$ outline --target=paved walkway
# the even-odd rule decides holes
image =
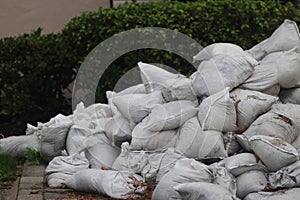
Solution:
[[[30,166],[24,165],[22,171],[22,175],[15,181],[9,194],[7,197],[8,200],[55,200],[59,198],[62,199],[67,197],[68,192],[72,191],[73,190],[67,189],[55,189],[47,187],[47,185],[44,177],[45,173],[45,167],[44,165],[36,166]]]

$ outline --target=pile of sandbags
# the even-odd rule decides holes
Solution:
[[[245,52],[239,45],[225,43],[217,43],[207,46],[194,56],[194,61],[199,63],[198,70],[189,77],[169,72],[154,65],[138,62],[142,83],[119,92],[107,91],[108,104],[96,104],[86,107],[80,102],[71,116],[58,115],[47,123],[39,123],[36,127],[28,125],[27,136],[0,139],[0,152],[21,156],[24,149],[31,148],[40,151],[43,158],[50,162],[46,170],[48,184],[53,187],[66,186],[78,191],[98,193],[124,199],[143,196],[148,183],[157,183],[151,199],[204,199],[208,200],[233,199],[296,199],[300,194],[300,165],[299,157],[300,147],[300,81],[300,36],[297,26],[293,21],[287,20],[267,39]]]

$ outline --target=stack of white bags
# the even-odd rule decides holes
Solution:
[[[47,180],[50,187],[68,187],[78,191],[98,193],[121,199],[143,196],[147,183],[157,183],[151,199],[226,200],[238,199],[253,200],[262,199],[266,200],[297,199],[300,195],[300,84],[300,36],[296,23],[286,19],[283,24],[267,39],[250,49],[245,51],[235,44],[217,43],[207,46],[194,56],[194,61],[199,63],[198,70],[189,77],[169,72],[151,64],[138,63],[143,84],[136,85],[117,93],[111,91],[107,92],[108,104],[94,104],[86,108],[81,102],[70,116],[57,115],[47,123],[38,123],[37,127],[28,124],[27,136],[11,137],[0,140],[0,153],[9,153],[15,156],[24,156],[23,150],[30,148],[39,151],[46,161],[50,161],[46,170]]]

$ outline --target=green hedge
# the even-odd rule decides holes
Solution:
[[[142,4],[126,4],[122,6],[110,9],[101,8],[96,12],[86,12],[70,21],[59,34],[41,35],[39,30],[31,34],[27,34],[12,38],[5,38],[0,40],[0,88],[1,92],[0,109],[1,120],[15,122],[23,126],[26,122],[45,121],[58,112],[69,113],[71,109],[69,102],[62,97],[61,88],[65,88],[74,78],[76,71],[84,59],[93,48],[102,41],[119,32],[139,27],[164,27],[179,31],[198,41],[203,46],[216,42],[231,42],[239,45],[246,49],[268,37],[286,18],[293,20],[300,24],[300,11],[290,3],[283,4],[279,1],[269,0],[264,1],[252,0],[201,0],[187,3],[173,1],[157,2]],[[129,53],[121,57],[112,64],[99,85],[97,96],[98,101],[105,101],[105,91],[112,88],[120,76],[139,61],[163,63],[174,67],[187,69],[187,63],[175,55],[163,51],[141,50]],[[184,69],[184,73],[190,73]]]

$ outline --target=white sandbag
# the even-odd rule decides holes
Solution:
[[[253,73],[254,67],[258,64],[256,60],[246,53],[242,55],[236,56],[222,55],[218,55],[207,61],[202,61],[198,68],[198,72],[193,77],[193,81],[192,85],[198,97],[209,96],[221,91],[228,86],[230,90],[238,86],[242,83]]]
[[[237,197],[241,198],[242,199],[248,194],[254,192],[263,191],[261,190],[265,189],[268,184],[267,176],[266,176],[265,172],[258,170],[250,170],[252,171],[248,171],[242,174],[237,177]]]
[[[166,80],[175,78],[181,75],[177,74],[171,73],[165,70],[154,65],[140,62],[138,62],[138,66],[140,70],[140,74],[147,93],[151,93],[151,92],[160,90],[165,87],[166,87],[165,82]]]
[[[229,88],[225,88],[225,89],[209,97],[205,98],[202,102],[199,107],[198,118],[200,123],[203,130],[213,130],[227,132],[234,132],[236,129],[236,113],[235,106],[233,101],[229,96]]]
[[[228,156],[231,156],[239,152],[242,148],[238,141],[237,140],[235,136],[235,133],[231,132],[226,132],[228,133],[224,133],[223,136],[224,143],[225,149],[227,153]]]
[[[180,199],[180,195],[174,188],[174,186],[184,183],[195,182],[206,182],[211,183],[213,178],[212,174],[206,165],[202,163],[196,161],[192,159],[183,158],[183,159],[178,160],[173,168],[166,174],[162,177],[160,181],[157,185],[154,191],[152,196],[152,200],[173,199]]]
[[[299,154],[300,154],[300,136],[299,136],[291,143],[293,147],[295,147]]]
[[[228,171],[235,176],[239,176],[239,175],[244,173],[248,171],[255,170],[262,170],[266,171],[266,167],[260,162],[259,163],[259,158],[257,158],[254,154],[250,153],[241,153],[224,159],[225,163],[225,166]]]
[[[258,116],[267,111],[271,108],[272,104],[276,102],[279,98],[269,95],[260,92],[247,90],[239,89],[240,88],[233,90],[230,94],[230,95],[234,100],[236,105],[237,117],[237,125],[240,126],[244,126],[249,127],[249,126]]]
[[[266,56],[255,69],[253,73],[240,87],[252,90],[263,91],[277,84],[278,84],[283,88],[291,88],[300,86],[300,55],[297,49],[290,49],[292,50],[281,52],[273,53]]]
[[[277,97],[281,90],[280,86],[281,85],[277,84],[275,85],[274,85],[266,89],[261,91],[263,93],[270,95],[275,96]]]
[[[164,104],[155,106],[151,111],[151,112],[143,121],[143,127],[151,131],[173,130],[179,127],[186,121],[191,118],[195,116],[198,110],[193,102],[185,100],[180,100],[178,101],[174,101]]]
[[[41,136],[41,152],[40,150],[41,155],[44,160],[49,161],[53,159],[54,157],[62,155],[62,151],[66,148],[66,142],[67,134],[72,124],[68,123],[64,123],[60,123],[54,124],[48,127],[44,127],[40,132]]]
[[[152,109],[155,105],[163,104],[164,100],[161,92],[160,91],[156,91],[148,94],[134,94],[120,95],[111,99],[112,103],[116,106],[119,112],[128,120],[133,122],[138,123],[149,114]]]
[[[245,151],[250,152],[252,152],[252,150],[249,140],[249,138],[242,134],[241,135],[237,134],[235,134],[235,137],[238,142],[242,147]]]
[[[260,60],[268,54],[275,52],[286,51],[296,47],[296,48],[300,48],[300,39],[299,32],[297,24],[293,21],[286,19],[272,34],[269,38],[251,48],[248,53],[251,53],[255,59]]]
[[[130,141],[132,129],[131,129],[129,121],[126,118],[119,114],[116,115],[109,119],[105,126],[105,133],[112,143],[112,145],[115,145],[119,147],[121,146],[122,142]]]
[[[284,120],[295,128],[296,136],[300,135],[300,105],[288,103],[286,104],[276,104],[272,105],[272,108],[270,112],[276,113],[277,114],[281,116]]]
[[[146,94],[146,92],[144,84],[138,84],[133,86],[132,86],[125,89],[119,92],[110,91],[106,91],[106,95],[107,99],[111,99],[110,98],[122,95],[133,94]]]
[[[279,94],[279,99],[284,103],[300,104],[300,88],[292,88],[290,89],[282,89]]]
[[[148,180],[152,180],[159,181],[163,175],[167,173],[171,168],[173,168],[177,160],[183,158],[183,156],[175,152],[171,149],[167,149],[162,151],[131,151],[128,143],[122,143],[122,151],[119,157],[115,161],[112,167],[113,169],[132,172],[132,173],[136,173],[141,174],[143,178],[148,181]]]
[[[144,187],[145,186],[141,186],[143,182],[143,178],[137,175],[127,172],[107,170],[91,169],[85,169],[87,170],[82,170],[78,172],[66,180],[65,184],[70,188],[81,192],[96,193],[102,195],[107,195],[113,198],[124,199],[130,198],[134,198],[139,196],[139,194],[143,193]]]
[[[210,183],[202,182],[192,182],[190,183],[186,183],[177,185],[173,188],[180,194],[180,199],[185,200],[197,200],[201,199],[210,200],[238,200],[238,198],[220,185]]]
[[[296,149],[290,144],[286,142],[279,138],[269,137],[271,136],[256,135],[258,136],[252,136],[249,141],[254,152],[262,161],[265,164],[269,171],[276,171],[283,167],[284,167],[298,160],[299,159],[299,155]]]
[[[300,161],[297,161],[293,163],[292,164],[282,168],[276,172],[274,173],[270,173],[269,176],[269,181],[271,186],[275,188],[286,188],[299,187],[300,185]]]
[[[115,160],[119,155],[121,152],[120,148],[111,145],[111,141],[108,139],[104,133],[96,133],[86,139],[84,142],[85,147],[84,152],[87,159],[89,160],[91,168],[99,168],[97,169],[106,168],[111,168]]]
[[[61,187],[65,186],[63,184],[65,181],[67,179],[77,172],[88,168],[89,166],[89,161],[83,156],[79,154],[74,154],[70,156],[60,156],[56,157],[52,160],[50,162],[47,167],[45,171],[46,175],[46,179],[50,187]]]
[[[131,149],[136,150],[158,150],[170,147],[174,147],[175,146],[177,130],[156,131],[151,131],[146,128],[145,127],[145,122],[143,121],[137,125],[133,130],[132,132]]]
[[[231,43],[215,43],[210,45],[209,45],[202,49],[199,53],[194,56],[193,57],[193,61],[199,61],[208,60],[218,55],[227,55],[232,56],[239,55],[245,53],[243,49],[239,46]]]
[[[223,137],[221,132],[215,131],[203,131],[197,118],[198,117],[193,117],[184,123],[179,130],[179,134],[177,142],[175,147],[176,151],[184,155],[189,158],[201,159],[214,158],[223,158],[227,156],[224,145]]]
[[[92,134],[92,132],[91,130],[84,127],[81,127],[77,125],[73,125],[70,129],[67,136],[66,143],[66,149],[69,155],[80,153],[84,150],[84,146],[83,142],[86,138]]]
[[[297,133],[295,129],[290,122],[289,118],[283,116],[272,112],[265,113],[267,114],[262,115],[254,121],[250,127],[243,133],[244,136],[249,139],[251,137],[255,135],[264,135],[269,136],[276,137],[280,138],[288,143],[292,143],[295,139],[297,137]]]
[[[299,198],[300,192],[300,188],[291,188],[293,189],[285,190],[281,190],[274,192],[265,192],[251,193],[247,195],[244,199],[245,200],[298,200]]]
[[[166,80],[165,84],[167,86],[163,88],[162,87],[162,92],[164,99],[166,99],[167,102],[178,100],[186,100],[193,101],[193,102],[197,101],[197,97],[195,92],[192,86],[192,80],[188,78],[182,77],[176,77],[176,78]]]
[[[40,141],[37,135],[36,134],[33,134],[29,135],[17,136],[13,136],[6,138],[0,139],[0,154],[9,154],[13,156],[14,157],[19,157],[23,158],[25,157],[24,150],[28,149],[29,148],[33,150],[40,151]]]

